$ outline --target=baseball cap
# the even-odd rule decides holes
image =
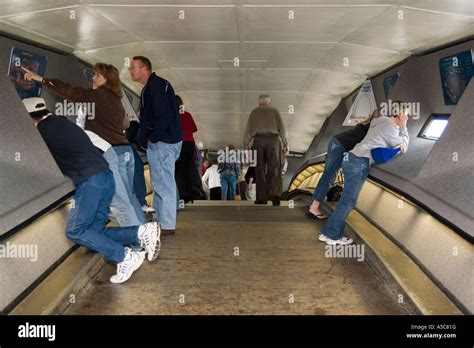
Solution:
[[[45,110],[46,110],[46,104],[43,98],[35,97],[31,97],[33,98],[27,98],[23,99],[23,102],[29,114],[30,113],[38,111]]]

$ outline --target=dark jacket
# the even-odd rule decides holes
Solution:
[[[347,152],[351,151],[355,146],[363,140],[367,133],[370,126],[370,124],[365,125],[361,124],[357,124],[356,126],[346,131],[340,133],[334,136],[343,146]]]
[[[141,104],[140,127],[138,133],[138,143],[142,146],[146,148],[149,139],[153,144],[159,141],[165,143],[174,144],[182,141],[182,135],[179,114],[174,91],[170,82],[152,73],[142,91],[141,98]]]
[[[76,186],[82,181],[94,175],[102,172],[109,171],[109,167],[108,163],[104,158],[99,149],[94,146],[88,136],[82,129],[72,122],[63,117],[51,115],[37,124],[37,128],[47,145],[63,174],[71,178]]]

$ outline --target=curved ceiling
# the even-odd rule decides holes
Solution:
[[[337,106],[341,99],[349,94],[366,79],[416,53],[474,34],[474,0],[266,0],[137,0],[133,1],[117,0],[0,0],[0,30],[14,34],[71,53],[90,63],[101,61],[113,64],[119,68],[123,82],[138,93],[142,87],[130,80],[126,64],[133,55],[144,55],[150,58],[157,74],[171,81],[178,93],[183,97],[187,110],[193,114],[199,129],[196,138],[203,143],[205,148],[218,149],[229,143],[242,145],[242,134],[249,113],[258,103],[258,95],[263,92],[271,94],[273,105],[279,109],[289,134],[291,151],[305,152],[325,120]]]

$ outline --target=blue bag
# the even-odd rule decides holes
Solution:
[[[385,163],[392,159],[392,158],[396,156],[401,149],[399,147],[395,148],[389,148],[379,147],[371,150],[371,154],[375,164],[380,164]]]

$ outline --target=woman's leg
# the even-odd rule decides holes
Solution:
[[[194,150],[195,146],[194,142],[184,142],[183,145],[185,149],[184,168],[185,168],[184,179],[185,194],[182,198],[187,202],[194,199],[193,190],[193,171],[195,167],[194,164]]]
[[[210,188],[210,200],[221,200],[221,189],[220,187]]]
[[[229,200],[235,200],[236,192],[236,185],[237,177],[229,174],[228,177],[230,193],[229,194]]]
[[[126,177],[126,170],[121,170],[120,168],[121,164],[119,163],[120,159],[113,147],[110,147],[103,155],[109,164],[109,167],[113,174],[115,186],[113,198],[110,206],[111,220],[116,224],[120,226],[132,226],[139,225],[143,222],[138,217],[130,199],[130,197],[127,191],[127,185],[123,178]],[[125,168],[125,163],[121,165]]]
[[[335,180],[337,174],[341,166],[345,151],[345,149],[341,143],[336,139],[332,138],[328,145],[327,152],[327,157],[325,166],[323,174],[319,180],[316,188],[313,195],[313,201],[309,209],[310,213],[316,216],[323,216],[319,208],[320,204],[324,199],[329,189],[333,184]]]
[[[340,199],[334,211],[331,215],[327,223],[321,231],[321,234],[333,240],[340,240],[342,237],[346,219],[351,210],[355,207],[360,191],[368,175],[369,165],[369,158],[358,157],[350,153],[347,161],[343,161],[342,167],[344,176],[344,190]]]
[[[226,174],[221,173],[220,175],[221,185],[221,200],[225,201],[226,200],[227,200],[228,182],[228,175]]]

